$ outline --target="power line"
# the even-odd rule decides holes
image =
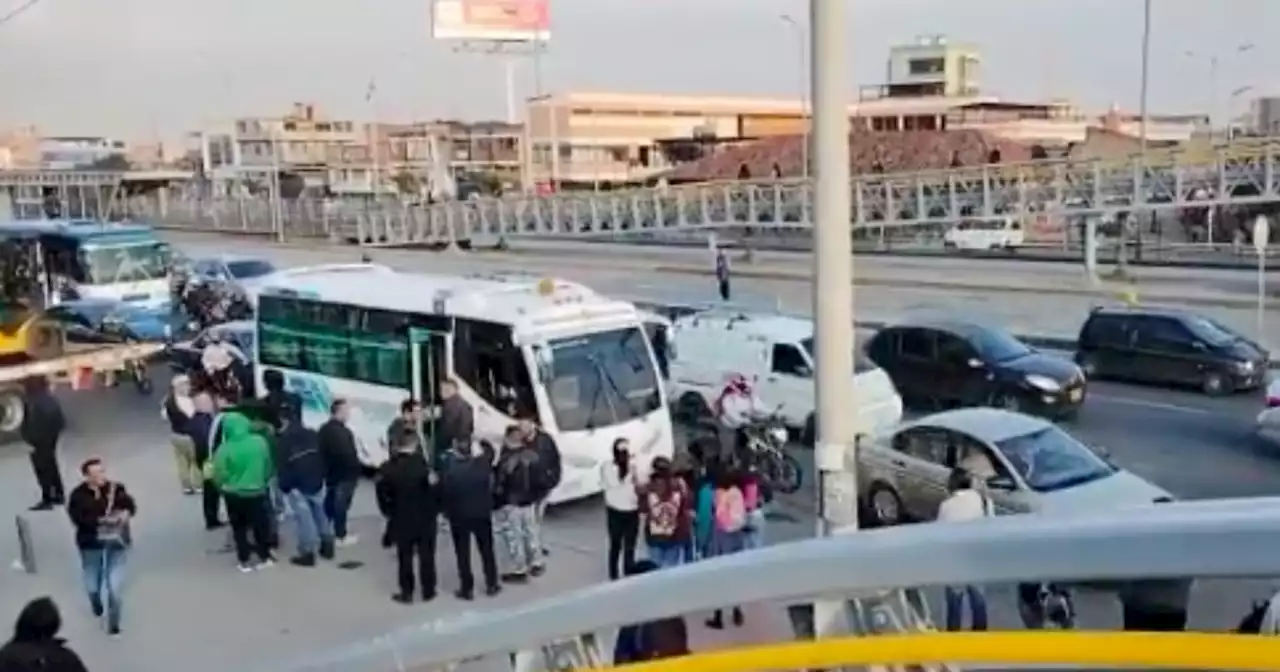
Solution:
[[[0,16],[0,27],[4,26],[41,2],[43,0],[27,0],[23,4],[8,12]]]

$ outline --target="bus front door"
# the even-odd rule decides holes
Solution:
[[[417,400],[423,409],[425,418],[422,435],[426,443],[423,450],[428,454],[434,454],[437,449],[437,423],[441,413],[440,402],[440,383],[447,374],[447,364],[446,333],[417,328],[412,328],[410,332],[410,385],[413,399]]]

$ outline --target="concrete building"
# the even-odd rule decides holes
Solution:
[[[978,130],[1011,140],[1050,147],[1060,147],[1085,141],[1093,130],[1103,130],[1116,134],[1137,138],[1141,133],[1141,117],[1115,108],[1103,114],[1087,114],[1068,101],[1055,101],[1050,103],[983,102],[959,106],[948,113],[943,126],[948,130]],[[1151,142],[1186,142],[1196,135],[1207,131],[1209,120],[1207,114],[1195,115],[1148,115],[1147,136]]]
[[[1280,135],[1280,96],[1262,96],[1251,101],[1250,110],[1247,116],[1246,131],[1253,134],[1262,135]]]
[[[61,170],[87,167],[115,156],[125,158],[129,151],[128,144],[121,140],[98,136],[46,136],[40,138],[38,147],[41,168],[51,170]]]
[[[887,95],[895,97],[928,96],[963,97],[979,95],[981,58],[979,50],[974,46],[952,43],[943,35],[919,36],[914,43],[891,47],[886,67]]]
[[[232,164],[241,177],[254,178],[267,178],[275,168],[301,177],[308,186],[320,187],[326,184],[331,164],[342,159],[344,148],[367,141],[366,129],[355,121],[326,118],[313,103],[296,103],[288,113],[278,117],[241,118],[235,121]]]
[[[807,123],[806,105],[796,99],[573,92],[528,100],[526,109],[531,179],[538,183],[631,183],[643,181],[674,167],[661,150],[664,141],[685,138],[741,140],[803,133]],[[887,97],[850,103],[848,110],[854,124],[870,130],[887,131],[936,130],[943,129],[949,112],[963,105],[997,101],[993,98],[921,97]]]

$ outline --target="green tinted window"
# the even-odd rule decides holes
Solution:
[[[409,350],[407,333],[404,327],[409,321],[408,316],[390,311],[374,311],[348,306],[284,297],[263,296],[259,308],[260,336],[260,359],[264,365],[311,372],[331,377],[402,388],[408,387]]]

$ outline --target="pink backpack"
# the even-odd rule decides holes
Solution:
[[[745,509],[749,512],[758,509],[760,505],[759,488],[758,482],[753,479],[749,479],[747,483],[743,486],[743,496]]]
[[[727,489],[717,489],[714,494],[714,513],[716,529],[721,532],[728,533],[737,533],[746,527],[747,519],[747,510],[742,490],[736,487],[731,487]]]

